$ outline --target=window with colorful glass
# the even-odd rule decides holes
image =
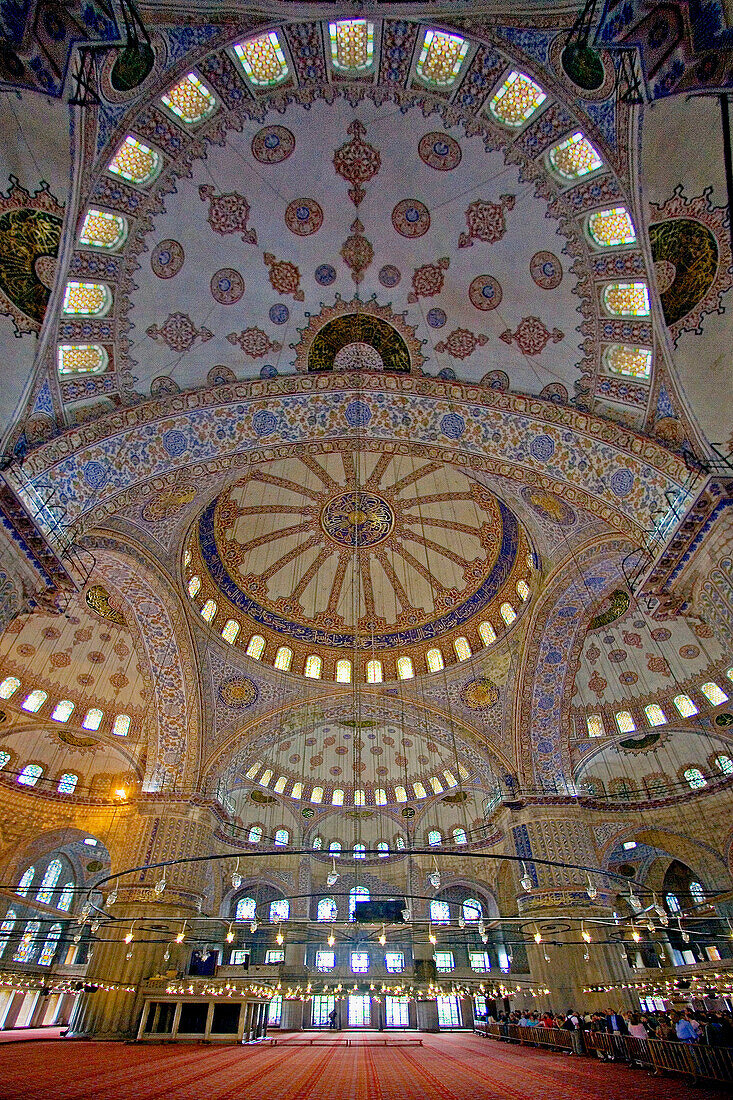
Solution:
[[[234,46],[234,51],[251,84],[257,87],[267,87],[281,83],[288,75],[288,65],[278,35],[274,30],[261,35]]]
[[[469,48],[469,42],[462,37],[444,32],[428,29],[425,34],[416,70],[417,75],[426,83],[441,87],[448,87],[454,83],[460,71]]]
[[[580,131],[576,132],[553,147],[548,154],[550,164],[560,178],[564,181],[573,181],[583,177],[603,167],[603,161],[591,143]]]
[[[651,349],[621,344],[614,344],[606,347],[603,353],[603,362],[606,370],[610,373],[643,381],[650,379],[652,365],[653,353]]]
[[[631,317],[644,317],[649,316],[650,308],[647,284],[642,282],[634,282],[632,283],[614,283],[606,285],[602,292],[602,303],[607,313],[612,316]]]
[[[54,859],[48,865],[45,872],[36,895],[36,900],[45,904],[49,904],[53,895],[54,889],[61,875],[63,867],[62,862],[58,859]]]
[[[66,283],[62,310],[65,315],[103,316],[108,312],[113,298],[108,287],[102,283],[82,282],[73,280]]]
[[[489,110],[492,116],[503,124],[512,127],[518,127],[530,119],[547,98],[542,89],[529,77],[518,71],[512,71],[489,102]]]
[[[159,153],[133,137],[128,135],[109,164],[108,171],[134,184],[143,185],[151,182],[158,174],[162,166],[162,159]]]
[[[588,216],[587,223],[588,233],[593,243],[600,247],[605,248],[636,243],[636,235],[632,219],[627,209],[620,206],[594,212]]]
[[[195,74],[190,72],[181,81],[161,97],[163,104],[173,113],[185,123],[191,125],[198,123],[211,116],[216,108],[216,99],[209,90]]]
[[[95,247],[113,252],[117,250],[124,242],[127,236],[128,228],[127,221],[122,214],[105,212],[95,208],[89,208],[86,213],[80,234],[79,243],[84,246]]]
[[[329,23],[329,35],[331,51],[331,60],[334,67],[344,73],[357,73],[364,72],[370,68],[373,62],[374,50],[374,24],[364,19],[348,19]]]

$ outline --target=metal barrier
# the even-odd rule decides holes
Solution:
[[[696,1043],[673,1042],[653,1039],[640,1039],[615,1033],[587,1031],[578,1032],[555,1028],[529,1027],[492,1021],[475,1023],[475,1031],[484,1037],[557,1050],[571,1050],[577,1053],[598,1054],[609,1060],[626,1062],[652,1070],[656,1074],[669,1073],[682,1075],[693,1079],[728,1084],[733,1080],[733,1049]]]

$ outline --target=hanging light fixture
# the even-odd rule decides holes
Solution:
[[[591,879],[590,875],[588,873],[587,877],[588,881],[588,885],[586,889],[586,893],[590,900],[594,900],[598,897],[598,892],[597,888]]]
[[[428,875],[428,880],[431,886],[435,889],[439,889],[441,881],[441,878],[437,863],[437,858],[433,856],[434,869]]]
[[[584,926],[584,922],[581,921],[581,936],[583,940],[587,943],[591,943],[591,937],[590,933],[586,930]]]
[[[328,874],[326,880],[327,886],[331,887],[336,884],[340,877],[339,871],[337,873],[335,862],[335,857],[332,857],[332,869]]]
[[[435,936],[432,927],[432,923],[429,926],[429,942],[434,945],[438,944]]]
[[[118,891],[116,886],[108,896],[107,901],[107,905],[114,905],[118,898]]]
[[[334,929],[332,925],[327,941],[329,947],[333,947],[335,944],[335,938]]]
[[[383,946],[386,944],[386,932],[385,925],[383,924],[381,933],[377,941]]]
[[[124,942],[129,945],[133,940],[134,936],[133,935],[134,925],[135,921],[133,921],[128,932],[124,938]]]
[[[276,939],[278,945],[282,946],[284,942],[284,937],[281,929],[279,927]]]
[[[678,916],[678,925],[679,931],[681,935],[682,941],[686,944],[690,942],[690,935],[687,930],[682,928],[681,922],[681,918],[682,917]]]
[[[178,944],[182,944],[184,941],[187,922],[185,920],[184,924],[181,930],[177,934],[174,941]]]
[[[542,941],[542,935],[536,925],[535,930],[534,937],[535,943],[539,945]]]
[[[154,887],[154,892],[156,896],[160,896],[165,892],[166,886],[165,869],[162,876],[156,883]]]
[[[628,900],[630,907],[636,912],[640,912],[642,908],[642,903],[637,896],[633,893],[633,889],[630,887],[629,895]]]
[[[641,941],[641,936],[636,927],[632,922],[631,929],[631,935],[633,940],[637,943]]]
[[[258,923],[256,919],[253,919],[250,923],[250,931],[252,934],[256,933],[256,932],[258,928]]]
[[[232,924],[231,921],[226,935],[226,940],[228,943],[232,943],[235,937]]]
[[[401,911],[401,915],[406,924],[412,920],[412,909],[410,903],[406,897],[405,902],[403,909]]]
[[[523,891],[530,891],[533,885],[533,881],[523,860],[521,863],[523,873],[520,881]]]
[[[241,875],[238,870],[239,864],[239,857],[238,855],[236,864],[235,869],[232,874],[231,879],[232,888],[236,890],[241,886],[243,880]]]

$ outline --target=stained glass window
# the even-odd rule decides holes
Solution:
[[[355,789],[354,791],[353,798],[354,806],[363,806],[366,804],[366,800],[365,791],[362,789]]]
[[[11,754],[3,749],[0,753],[0,771],[7,765],[11,758]]]
[[[65,883],[60,897],[56,905],[57,909],[67,912],[70,910],[74,895],[74,883],[71,881]]]
[[[327,972],[332,971],[335,967],[335,952],[331,950],[318,950],[316,953],[316,969],[321,972]]]
[[[288,74],[288,66],[277,33],[272,31],[234,46],[234,51],[251,83],[258,87],[272,86],[283,81]]]
[[[29,693],[21,705],[23,709],[32,713],[36,713],[41,707],[47,698],[47,693],[39,689],[35,689]]]
[[[500,606],[500,613],[507,626],[511,625],[515,620],[517,616],[513,607],[510,603],[506,602]]]
[[[483,907],[480,901],[474,898],[468,898],[464,900],[462,907],[463,917],[467,923],[476,923],[483,917]]]
[[[641,281],[632,283],[615,283],[606,285],[603,290],[602,295],[603,306],[610,315],[627,317],[648,316],[650,311],[648,291],[647,285]]]
[[[575,180],[597,170],[603,166],[603,162],[596,150],[584,135],[579,130],[555,146],[549,151],[549,160],[552,167],[563,180]]]
[[[446,783],[449,787],[454,787],[458,785],[458,783],[453,773],[448,769],[444,769],[443,773]]]
[[[331,922],[337,920],[337,906],[335,900],[330,897],[324,897],[318,900],[317,911],[317,920],[323,922]]]
[[[254,898],[250,897],[243,897],[238,899],[235,911],[235,920],[240,921],[251,921],[255,919],[256,915],[256,902]]]
[[[293,785],[290,797],[296,800],[300,800],[302,797],[303,787],[304,785],[302,781],[296,781]]]
[[[426,655],[426,664],[429,672],[441,671],[444,667],[444,661],[442,653],[439,648],[431,648]]]
[[[374,25],[366,20],[360,19],[350,19],[329,23],[329,32],[331,51],[331,59],[334,67],[345,72],[357,72],[367,70],[372,65],[374,46]]]
[[[428,831],[428,844],[431,846],[438,846],[442,844],[442,835],[440,831],[436,829]]]
[[[265,964],[275,964],[284,962],[284,949],[267,949],[265,957]],[[281,1008],[282,1001],[281,997],[274,997],[270,1003],[269,1009],[272,1010],[274,1005],[275,1016],[277,1015],[277,1021],[279,1024],[279,1016],[278,1009]],[[268,1009],[268,1023],[274,1022],[270,1017]]]
[[[386,790],[379,788],[374,789],[374,799],[375,805],[386,805],[387,801]]]
[[[469,42],[462,37],[430,29],[426,31],[420,56],[416,68],[417,75],[427,83],[446,88],[455,82],[469,48]]]
[[[128,230],[126,219],[121,214],[105,212],[91,207],[86,213],[79,240],[81,245],[102,248],[109,251],[116,251],[125,240]]]
[[[131,724],[131,719],[129,715],[125,714],[118,714],[115,718],[112,729],[112,733],[116,736],[124,737],[128,735]]]
[[[20,686],[20,682],[17,678],[10,676],[12,677],[6,677],[0,684],[0,699],[9,699],[17,691]]]
[[[98,708],[91,708],[87,711],[82,724],[84,729],[95,731],[99,729],[103,718],[103,711]]]
[[[477,972],[488,972],[491,968],[488,952],[484,951],[471,951],[469,954],[469,964],[472,971]]]
[[[692,767],[684,770],[683,775],[684,778],[692,790],[700,789],[706,786],[707,782],[701,771],[698,768]]]
[[[23,935],[13,956],[13,961],[18,962],[28,962],[32,961],[35,950],[35,945],[36,937],[40,929],[40,921],[30,921],[26,923]]]
[[[66,772],[62,774],[57,789],[58,793],[67,794],[75,793],[74,792],[78,783],[78,775]]]
[[[630,214],[624,207],[616,207],[591,213],[587,222],[588,232],[594,243],[602,247],[609,247],[632,244],[636,243],[636,234]]]
[[[288,647],[283,646],[278,648],[275,659],[274,666],[277,669],[281,671],[289,671],[290,669],[293,655],[292,650]]]
[[[322,786],[315,786],[312,790],[310,797],[310,802],[317,804],[322,803],[324,791]]]
[[[321,675],[322,661],[320,657],[316,655],[309,655],[306,661],[304,675],[309,678],[319,679]]]
[[[339,659],[336,664],[336,682],[343,683],[350,683],[352,678],[352,668],[351,661],[347,659]]]
[[[454,968],[454,959],[452,951],[435,951],[433,956],[436,966],[436,970],[439,972],[451,972]]]
[[[522,601],[526,601],[529,597],[530,593],[529,587],[527,583],[524,579],[519,579],[516,584],[516,591]]]
[[[161,157],[156,151],[128,135],[108,166],[108,171],[136,184],[144,185],[152,181],[157,175],[162,165]]]
[[[38,964],[44,966],[50,965],[56,952],[62,929],[61,924],[55,924],[49,929],[47,937],[38,959]]]
[[[342,845],[339,841],[335,840],[329,844],[329,852],[333,854],[338,857],[342,849]]]
[[[645,706],[645,713],[648,721],[651,726],[659,726],[667,723],[667,719],[661,707],[657,704],[652,704]]]
[[[48,864],[36,896],[36,900],[45,904],[50,902],[53,894],[53,890],[60,877],[62,869],[62,864],[60,860],[54,859]]]
[[[290,836],[288,830],[284,828],[280,828],[275,832],[274,843],[277,846],[286,846],[289,842]]]
[[[194,124],[202,121],[213,113],[216,107],[216,99],[194,73],[189,73],[180,82],[161,97],[163,103],[178,117],[187,124]]]
[[[0,959],[4,954],[5,950],[11,934],[14,928],[17,915],[14,909],[9,909],[0,925]]]
[[[388,843],[385,841],[379,841],[376,846],[379,853],[379,858],[386,858],[389,854],[390,849]]]
[[[379,683],[383,682],[383,670],[381,661],[377,660],[370,660],[367,664],[367,683]]]
[[[201,616],[207,623],[211,623],[217,612],[217,603],[212,599],[208,599],[203,606],[201,610]]]
[[[246,778],[250,779],[254,779],[261,766],[261,762],[257,762],[252,764],[246,772]]]
[[[589,715],[586,719],[588,737],[599,737],[603,736],[605,732],[601,715]]]
[[[270,769],[265,769],[257,782],[264,787],[268,787],[271,780],[274,772]]]
[[[430,785],[434,793],[442,793],[444,789],[439,779],[435,776],[430,776],[429,781]]]
[[[405,787],[401,785],[397,785],[394,789],[395,789],[395,800],[398,802],[407,802],[407,793]]]
[[[653,354],[651,349],[619,344],[606,346],[603,357],[605,367],[611,373],[640,380],[650,379]]]
[[[35,876],[35,867],[31,866],[22,874],[15,892],[21,896],[26,896]]]
[[[396,846],[398,850],[404,850],[406,846],[404,837],[399,833],[396,838]]]
[[[714,682],[708,682],[701,685],[701,690],[711,704],[717,706],[727,701],[729,696]]]
[[[414,669],[412,659],[406,656],[403,656],[398,658],[397,665],[398,678],[402,679],[414,678]]]
[[[332,792],[331,801],[332,806],[342,806],[344,803],[344,791],[339,788],[334,788]]]
[[[248,842],[253,844],[261,841],[263,833],[263,828],[259,825],[255,825],[250,828],[248,835]]]
[[[691,881],[689,887],[689,892],[696,905],[701,905],[705,903],[706,899],[705,891],[700,882],[696,881]]]
[[[226,621],[221,633],[222,638],[230,644],[233,644],[237,637],[240,631],[240,625],[236,620],[230,619]]]
[[[366,857],[365,853],[366,849],[364,844],[355,844],[353,847],[353,859],[365,859]]]
[[[689,696],[685,694],[680,694],[674,697],[673,702],[681,717],[685,718],[693,716],[698,713],[698,709]]]
[[[470,658],[472,650],[468,641],[465,637],[459,637],[454,640],[454,649],[459,660],[465,660]]]
[[[270,917],[270,921],[275,923],[289,920],[290,906],[288,899],[277,899],[271,903],[269,913]]]
[[[42,767],[34,764],[25,766],[17,778],[17,782],[22,785],[31,786],[35,786],[42,774]]]
[[[415,798],[421,799],[427,797],[427,793],[423,783],[419,781],[417,781],[412,784]]]
[[[317,834],[313,839],[312,846],[313,850],[321,850],[323,847],[323,838]]]
[[[497,637],[496,633],[491,623],[487,622],[483,622],[479,625],[478,632],[484,646],[488,646],[494,643]]]
[[[67,722],[74,710],[74,703],[69,700],[61,700],[56,705],[51,715],[52,719],[63,723]]]
[[[386,952],[384,957],[385,959],[385,968],[388,973],[400,973],[404,971],[404,952]],[[408,1021],[407,1012],[401,1014],[399,1023],[403,1026],[407,1026]],[[404,1004],[405,1010],[407,1007],[407,1003],[405,1000]],[[390,1000],[395,1001],[396,997]]]
[[[69,281],[66,285],[62,309],[65,314],[77,315],[101,316],[107,313],[111,303],[111,292],[105,284],[87,282]]]
[[[195,575],[190,578],[187,588],[189,596],[194,599],[201,587],[201,581],[199,576]]]
[[[250,639],[246,652],[247,656],[257,660],[261,658],[265,648],[265,639],[261,636],[257,635],[253,635]]]
[[[633,718],[630,712],[626,711],[619,711],[615,716],[618,729],[620,733],[626,733],[633,732],[637,729]]]
[[[350,964],[352,973],[367,973],[369,969],[369,956],[368,952],[358,951],[352,951],[350,957]]]
[[[528,120],[545,101],[547,96],[536,83],[523,73],[516,71],[512,71],[489,102],[490,113],[499,121],[507,126],[518,127]]]
[[[287,777],[283,775],[280,775],[274,785],[273,789],[275,793],[282,794],[288,781]]]
[[[721,754],[715,757],[715,764],[724,775],[733,775],[733,759],[729,756],[725,754]]]
[[[82,344],[78,345],[59,345],[58,350],[58,373],[60,377],[72,375],[97,374],[105,371],[109,361],[107,352],[101,345],[91,344]]]
[[[459,844],[467,844],[467,836],[464,828],[457,827],[452,830],[452,835],[454,843]]]
[[[370,892],[368,888],[364,886],[355,886],[349,892],[349,920],[355,920],[355,910],[357,905],[370,900]]]
[[[447,901],[436,899],[431,900],[429,909],[431,922],[437,924],[450,924],[450,907]]]

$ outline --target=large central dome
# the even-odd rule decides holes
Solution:
[[[457,469],[420,457],[350,447],[321,454],[304,453],[259,464],[211,502],[200,515],[190,540],[189,576],[202,577],[201,597],[217,601],[217,622],[224,612],[282,640],[346,652],[412,647],[457,632],[464,635],[476,616],[493,621],[497,631],[503,622],[496,600],[518,604],[517,583],[529,574],[528,547],[514,513],[494,495]]]

